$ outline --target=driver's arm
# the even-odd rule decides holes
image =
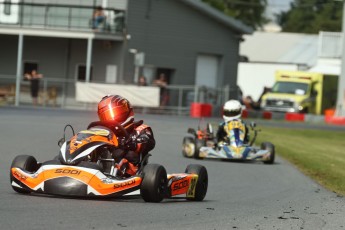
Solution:
[[[219,126],[216,134],[217,142],[224,141],[226,141],[226,138],[227,134],[224,129],[224,127],[225,123],[221,123]]]
[[[249,135],[249,131],[248,127],[244,122],[245,128],[245,133],[244,142],[245,144],[249,143],[249,138],[250,140]]]

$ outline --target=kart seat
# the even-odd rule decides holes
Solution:
[[[103,171],[103,168],[99,165],[98,164],[93,162],[81,161],[77,166],[88,168],[95,169],[101,171]]]
[[[55,159],[51,160],[49,160],[42,163],[42,167],[44,165],[61,165],[61,162],[59,160]]]

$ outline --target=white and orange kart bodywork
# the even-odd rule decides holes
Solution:
[[[12,186],[31,192],[44,193],[53,195],[74,196],[105,196],[116,197],[124,195],[137,195],[143,180],[143,176],[141,175],[119,180],[119,179],[110,178],[98,170],[89,168],[73,166],[55,165],[43,165],[35,172],[31,173],[18,167],[11,168],[11,174],[13,177]],[[192,173],[178,173],[174,174],[167,174],[167,189],[164,195],[167,198],[179,195],[184,195],[188,198],[195,198],[197,184],[199,175]]]
[[[14,178],[11,185],[32,192],[45,193],[55,195],[78,196],[101,196],[122,195],[133,191],[139,189],[142,181],[142,177],[134,177],[123,180],[111,179],[98,170],[89,168],[75,166],[53,165],[44,165],[33,173],[27,172],[20,168],[12,168],[11,172]]]
[[[147,158],[151,155],[149,154],[136,166],[132,165],[124,170],[120,167],[125,159],[116,159],[112,153],[113,150],[119,149],[119,142],[124,140],[118,138],[118,132],[124,132],[126,137],[128,137],[127,131],[121,126],[116,123],[115,131],[108,128],[97,126],[84,130],[73,136],[70,140],[65,142],[65,137],[60,144],[60,154],[52,160],[46,162],[40,163],[32,156],[24,155],[19,155],[13,160],[10,172],[11,185],[14,190],[19,193],[31,193],[31,192],[65,196],[80,196],[117,197],[125,195],[140,195],[145,201],[152,202],[159,202],[164,198],[168,198],[179,195],[184,196],[186,199],[199,201],[203,200],[207,192],[208,178],[206,167],[199,165],[188,165],[184,173],[168,174],[163,166],[156,164],[147,164]]]

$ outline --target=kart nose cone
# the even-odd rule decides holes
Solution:
[[[99,171],[94,169],[83,167],[68,166],[58,165],[48,165],[43,167],[43,178],[45,178],[43,192],[46,193],[55,195],[78,196],[83,196],[87,195],[88,187],[91,180]]]
[[[57,178],[50,180],[46,181],[44,187],[44,192],[50,194],[60,195],[73,196],[83,196],[87,195],[87,185],[75,179],[67,177],[59,177],[61,178]]]

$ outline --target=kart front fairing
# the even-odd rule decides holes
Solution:
[[[77,196],[117,196],[129,193],[135,190],[139,189],[142,179],[140,176],[136,176],[124,179],[117,179],[106,176],[100,171],[95,169],[83,167],[63,165],[56,165],[53,164],[49,165],[43,165],[33,174],[19,168],[12,168],[11,171],[15,179],[12,183],[12,185],[34,192],[56,195]]]
[[[92,129],[86,130],[81,131],[63,144],[60,149],[59,158],[62,163],[69,165],[76,165],[98,148],[105,145],[117,147],[118,145],[118,141],[116,135],[111,131],[105,128],[101,128],[93,127]]]
[[[223,145],[217,148],[211,147],[201,147],[200,150],[199,156],[202,158],[218,158],[223,159],[244,160],[257,160],[261,159],[263,160],[269,157],[270,152],[268,150],[264,150],[256,148],[252,146],[245,146],[243,145],[238,147],[229,145]]]

